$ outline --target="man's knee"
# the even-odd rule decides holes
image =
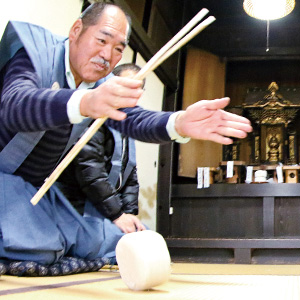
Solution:
[[[61,251],[56,251],[44,250],[46,251],[38,250],[37,251],[31,250],[20,250],[6,249],[3,245],[3,241],[1,237],[0,240],[0,257],[13,261],[31,261],[42,264],[48,265],[52,264],[56,262],[63,256],[64,252],[63,250]]]

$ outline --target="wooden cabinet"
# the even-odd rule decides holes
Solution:
[[[165,237],[172,257],[176,260],[208,262],[255,263],[273,263],[300,262],[300,184],[284,184],[215,184],[206,189],[197,189],[194,184],[172,185],[171,202],[172,212],[166,225],[169,232]]]

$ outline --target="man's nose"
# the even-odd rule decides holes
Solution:
[[[99,55],[105,59],[105,60],[110,61],[113,54],[112,53],[112,46],[110,45],[106,45],[103,47],[102,48],[99,53]]]

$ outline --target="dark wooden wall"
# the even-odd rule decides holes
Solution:
[[[300,60],[289,59],[277,60],[254,60],[246,60],[242,61],[238,60],[231,60],[227,62],[226,83],[226,93],[231,99],[231,106],[237,106],[242,104],[246,96],[247,89],[257,87],[262,88],[266,90],[271,82],[275,81],[279,87],[300,87]]]

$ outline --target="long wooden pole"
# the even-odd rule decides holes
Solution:
[[[156,68],[171,55],[190,40],[216,19],[214,17],[210,17],[202,22],[188,34],[186,33],[189,31],[202,19],[205,14],[207,14],[208,10],[203,9],[184,27],[163,47],[154,55],[138,73],[134,78],[142,80],[145,76]],[[64,170],[76,156],[84,146],[91,138],[103,124],[107,119],[107,117],[103,117],[95,120],[85,133],[78,141],[56,168],[46,180],[38,191],[31,200],[32,205],[36,205],[39,201],[49,189]],[[185,34],[186,36],[182,38]]]

